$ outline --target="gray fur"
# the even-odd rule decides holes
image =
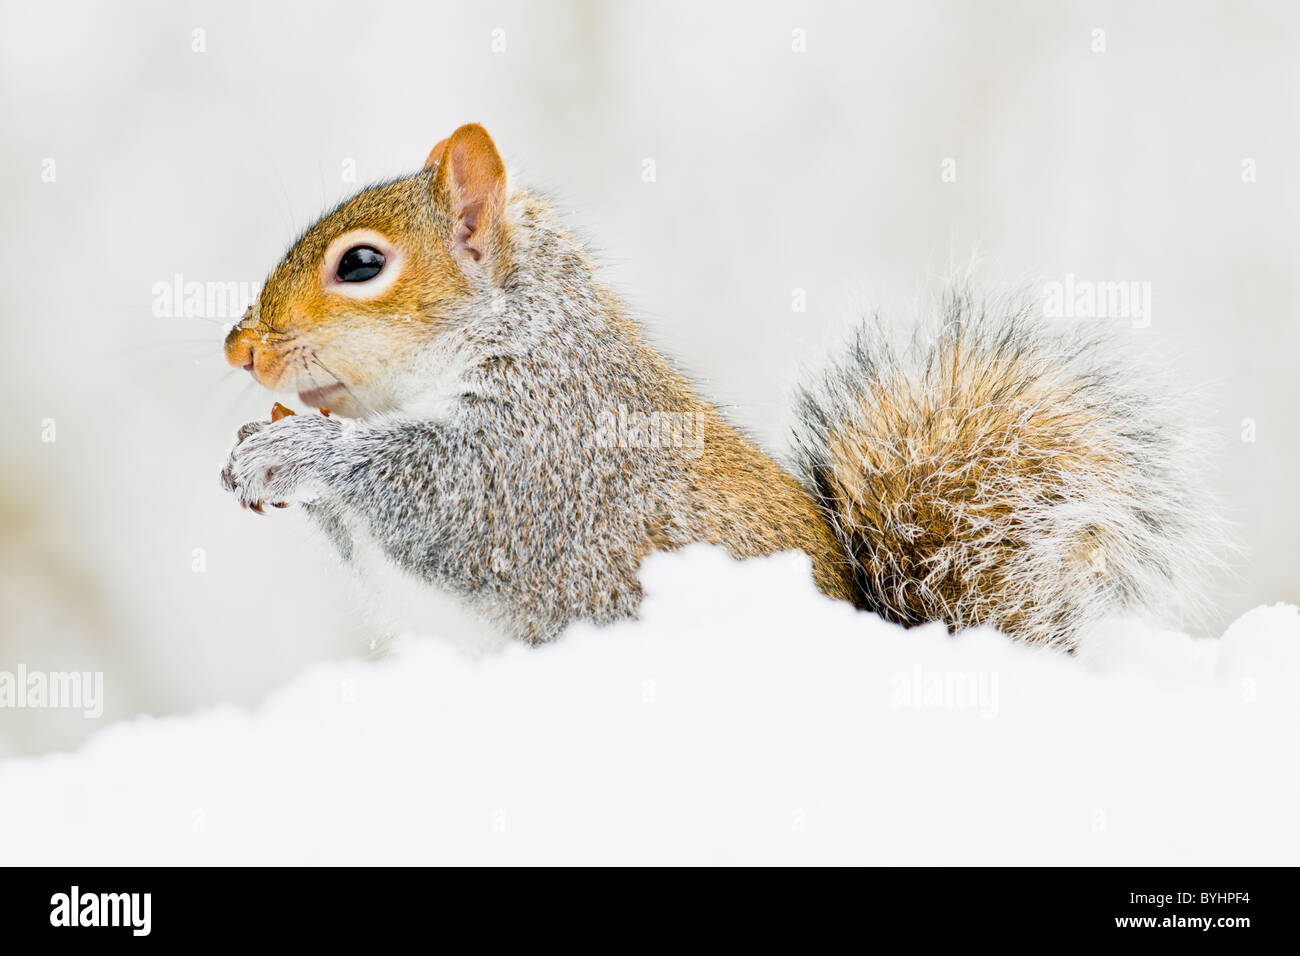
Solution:
[[[236,445],[223,478],[243,502],[301,501],[348,559],[362,534],[374,540],[399,569],[460,596],[523,641],[546,641],[575,619],[606,622],[634,615],[641,595],[636,573],[648,541],[666,549],[705,539],[718,519],[694,487],[688,457],[673,444],[611,442],[606,431],[611,411],[714,413],[651,348],[597,282],[586,256],[535,197],[519,192],[511,198],[510,268],[503,279],[479,273],[474,298],[454,315],[438,316],[441,329],[412,373],[416,382],[404,407],[352,421],[303,414],[255,428]],[[913,624],[918,604],[899,595],[909,589],[922,596],[922,615],[957,626],[1029,615],[1031,631],[1059,643],[1109,609],[1179,605],[1214,549],[1216,523],[1200,486],[1180,415],[1135,365],[1085,329],[1049,334],[1018,308],[984,312],[960,295],[912,344],[900,348],[879,331],[866,327],[848,356],[805,396],[798,450],[804,483],[839,536],[864,592],[860,605]],[[976,572],[1001,561],[1019,596],[991,616],[980,611],[982,595],[946,597],[914,563],[885,564],[911,578],[883,581],[864,570],[863,551],[909,538],[907,502],[889,515],[890,533],[874,538],[817,487],[829,436],[836,429],[866,427],[854,419],[866,389],[904,368],[923,384],[962,336],[981,348],[1026,356],[1038,372],[1056,383],[1048,398],[1072,395],[1096,425],[1082,438],[1100,440],[1126,463],[1122,473],[1102,468],[1054,498],[1016,469],[1014,433],[982,446],[997,472],[980,493],[1011,504],[1014,527],[979,521],[978,509],[952,514],[961,538],[930,556],[932,569]],[[1081,577],[1061,565],[1088,528],[1104,526],[1106,574]],[[918,453],[939,469],[970,464],[941,461],[943,444],[921,422],[908,425],[928,442]],[[1009,551],[997,543],[1010,529],[1027,544]]]
[[[540,220],[530,203],[515,226],[515,268],[499,291],[484,282],[478,301],[452,320],[430,351],[432,379],[455,367],[455,379],[411,404],[437,411],[387,414],[355,421],[300,414],[266,425],[233,450],[226,483],[244,502],[306,500],[310,511],[347,558],[358,531],[372,536],[394,563],[412,575],[456,593],[526,642],[544,641],[577,617],[603,623],[633,614],[641,595],[636,573],[649,525],[686,498],[682,467],[674,448],[619,446],[604,434],[611,408],[650,413],[679,405],[668,372],[621,317],[609,313],[582,254],[563,233]]]

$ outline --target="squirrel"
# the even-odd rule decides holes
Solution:
[[[952,631],[987,624],[1020,641],[1072,649],[1087,627],[1111,612],[1169,613],[1196,603],[1202,574],[1215,560],[1217,519],[1204,486],[1192,429],[1153,369],[1124,352],[1100,323],[1048,323],[1022,300],[993,301],[955,287],[909,337],[868,319],[837,363],[800,394],[792,466],[784,468],[735,427],[650,345],[616,296],[601,284],[591,258],[539,194],[508,187],[505,164],[485,128],[470,123],[435,145],[420,172],[365,188],[327,213],[295,242],[223,343],[226,359],[263,385],[332,411],[250,423],[239,430],[221,481],[246,507],[300,503],[349,560],[361,536],[420,582],[450,590],[521,642],[545,643],[575,620],[605,623],[635,615],[641,595],[637,569],[645,555],[707,541],[740,558],[797,550],[811,556],[814,581],[823,593],[907,626],[938,620]]]

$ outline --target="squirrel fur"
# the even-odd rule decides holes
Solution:
[[[953,630],[985,623],[1023,641],[1069,647],[1098,616],[1117,611],[1175,612],[1196,598],[1200,571],[1214,560],[1215,526],[1189,432],[1167,390],[1094,325],[1049,326],[1022,303],[983,301],[959,289],[907,338],[869,321],[839,362],[800,396],[795,468],[787,471],[732,425],[653,349],[546,202],[528,190],[508,190],[504,165],[487,131],[471,123],[436,145],[421,172],[365,189],[324,216],[295,243],[224,344],[227,359],[263,384],[339,412],[244,425],[221,478],[246,506],[299,502],[349,558],[360,535],[374,541],[396,567],[459,596],[521,641],[543,643],[574,620],[608,622],[634,615],[641,595],[636,572],[646,554],[708,541],[741,558],[798,549],[810,555],[821,591],[902,624],[943,621]]]

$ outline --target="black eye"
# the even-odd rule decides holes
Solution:
[[[372,279],[382,270],[385,260],[380,252],[370,246],[358,246],[350,249],[341,257],[337,270],[337,280],[344,282],[363,282]]]

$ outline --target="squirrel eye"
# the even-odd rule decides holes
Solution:
[[[379,274],[385,263],[384,256],[377,250],[369,246],[361,245],[349,249],[340,259],[337,270],[337,279],[342,282],[365,282]]]

